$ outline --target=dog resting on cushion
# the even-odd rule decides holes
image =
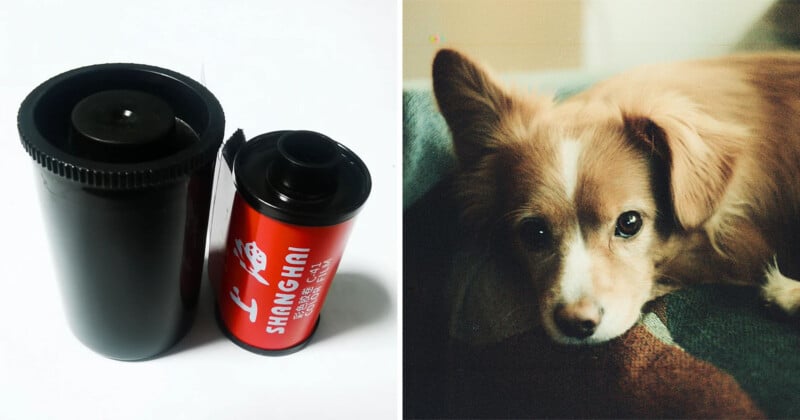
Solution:
[[[764,298],[790,314],[800,310],[800,283],[782,274],[777,262],[794,249],[800,220],[800,55],[785,53],[732,56],[707,60],[649,66],[626,72],[556,105],[550,98],[524,96],[503,87],[482,67],[455,50],[441,50],[433,64],[434,91],[441,112],[449,126],[459,164],[456,181],[464,225],[472,229],[487,260],[502,261],[503,271],[515,273],[512,287],[532,291],[537,318],[550,337],[559,343],[584,344],[603,342],[625,333],[639,318],[643,304],[684,285],[708,281],[760,286]]]

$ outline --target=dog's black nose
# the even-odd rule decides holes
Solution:
[[[554,311],[554,320],[559,330],[565,335],[572,338],[583,339],[588,337],[594,334],[601,320],[603,311],[594,301],[586,299],[581,299],[575,303],[565,304],[559,304]]]

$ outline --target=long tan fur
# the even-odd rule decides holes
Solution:
[[[603,341],[626,330],[643,303],[680,285],[701,281],[721,281],[737,283],[766,283],[765,296],[789,311],[800,307],[800,302],[776,298],[775,293],[800,297],[800,286],[775,267],[776,258],[797,248],[800,214],[800,54],[784,53],[745,55],[642,67],[603,82],[559,105],[546,98],[528,96],[503,88],[484,68],[455,50],[439,51],[433,65],[434,88],[439,106],[451,130],[460,166],[458,178],[465,224],[474,228],[491,252],[513,254],[537,290],[544,325],[554,338],[567,342]],[[596,336],[578,340],[563,337],[552,320],[553,312],[562,313],[568,307],[568,315],[582,317],[589,307],[598,323]],[[609,234],[616,215],[633,208],[645,222],[642,232],[629,239]],[[546,250],[526,248],[522,225],[531,220],[543,221],[551,241]],[[574,175],[564,175],[565,159],[576,159],[579,165]],[[575,155],[563,155],[564,142],[576,142]],[[600,315],[619,303],[625,313]],[[584,267],[589,280],[572,279],[583,275],[578,267]],[[574,191],[564,186],[577,181]]]

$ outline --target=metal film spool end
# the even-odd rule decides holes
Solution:
[[[316,201],[323,200],[336,192],[337,187],[336,183],[338,167],[341,159],[341,154],[337,143],[324,135],[308,131],[290,131],[282,135],[277,141],[278,156],[268,170],[267,175],[268,182],[285,197],[285,201]]]

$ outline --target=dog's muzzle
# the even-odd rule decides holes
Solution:
[[[567,304],[563,303],[557,305],[554,311],[553,315],[555,323],[559,331],[567,337],[578,339],[584,339],[593,335],[601,321],[604,311],[595,301],[588,299],[581,299],[576,302]]]

